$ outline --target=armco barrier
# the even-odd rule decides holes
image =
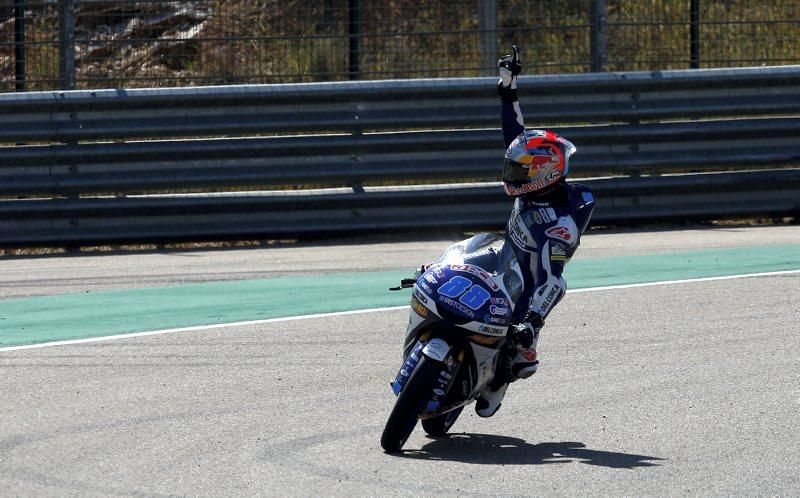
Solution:
[[[439,180],[496,181],[503,155],[494,78],[422,80],[0,94],[0,143],[0,192],[0,246],[104,243],[276,237],[329,236],[344,233],[435,228],[440,224],[459,229],[501,228],[511,206],[497,185],[363,189],[362,184],[409,184]],[[800,123],[800,65],[786,67],[522,77],[519,85],[527,126],[548,127],[571,139],[580,148],[572,164],[573,177],[611,177],[579,180],[591,185],[600,200],[594,223],[612,224],[652,220],[798,215],[800,205]],[[348,188],[310,193],[299,190],[253,194],[240,191],[309,186]],[[224,195],[178,195],[166,192],[193,190],[231,190],[238,192]]]
[[[6,245],[75,245],[105,243],[163,242],[273,237],[314,237],[382,231],[499,229],[503,227],[510,211],[511,203],[497,184],[378,189],[357,193],[344,189],[303,194],[288,193],[214,194],[112,198],[64,199],[48,201],[22,200],[0,203],[0,232]],[[616,224],[621,220],[646,222],[665,219],[665,213],[682,220],[756,216],[780,216],[797,212],[800,195],[800,169],[788,169],[759,172],[596,179],[583,182],[593,189],[601,203],[592,222],[596,224]],[[753,185],[761,186],[754,196]]]

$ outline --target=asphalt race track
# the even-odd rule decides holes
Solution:
[[[432,439],[417,428],[400,455],[383,454],[378,440],[394,399],[388,384],[400,363],[399,348],[408,311],[395,309],[225,327],[0,352],[0,496],[19,495],[373,495],[800,495],[800,272],[786,272],[761,276],[570,292],[549,319],[540,342],[541,369],[532,379],[513,384],[501,409],[492,419],[479,419],[468,406],[449,437]],[[411,267],[436,255],[450,241],[438,240],[415,243],[382,242],[180,253],[0,259],[2,300],[201,281],[295,275],[318,279],[326,271],[378,269],[380,260],[395,268]],[[633,233],[599,233],[585,237],[580,259],[614,254],[643,255],[668,250],[749,247],[758,259],[758,248],[776,244],[800,244],[800,226]]]

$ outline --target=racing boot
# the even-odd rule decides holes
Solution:
[[[480,394],[476,401],[476,405],[475,409],[477,414],[482,417],[492,417],[501,406],[501,402],[510,383],[520,379],[525,379],[533,375],[537,370],[539,362],[536,358],[536,350],[529,348],[521,352],[514,351],[514,357],[504,361],[504,368],[499,368],[495,378]]]
[[[492,386],[491,384],[484,389],[476,400],[475,410],[478,415],[485,418],[493,416],[501,406],[501,402],[510,383],[506,382],[496,387]]]
[[[540,331],[544,323],[543,318],[539,315],[530,311],[526,316],[524,322],[512,328],[510,335],[511,342],[516,347],[516,353],[511,360],[510,377],[515,380],[520,379],[525,379],[533,375],[537,371],[539,363],[537,357],[537,353],[536,349]]]
[[[489,384],[480,394],[476,401],[475,410],[478,415],[485,418],[493,416],[501,406],[501,402],[504,396],[510,382],[514,380],[511,376],[510,363],[508,353],[502,355],[496,368],[495,376]]]
[[[526,379],[535,373],[539,364],[535,347],[538,341],[539,331],[541,324],[535,327],[528,322],[513,327],[510,336],[510,342],[514,347],[501,356],[494,379],[480,394],[477,400],[475,409],[477,414],[482,417],[492,417],[501,406],[501,402],[510,383],[520,379]]]

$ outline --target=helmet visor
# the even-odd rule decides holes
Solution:
[[[527,181],[526,180],[528,176],[529,165],[524,165],[509,159],[505,158],[503,173],[503,181],[506,182],[515,182],[514,183]]]

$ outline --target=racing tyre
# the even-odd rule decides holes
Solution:
[[[422,426],[426,433],[431,436],[444,436],[456,421],[463,409],[463,406],[457,409],[436,417],[422,420]]]
[[[433,383],[438,372],[440,364],[421,353],[421,357],[404,388],[398,397],[384,429],[381,439],[381,446],[388,453],[400,451],[416,425],[419,415],[432,391]]]

